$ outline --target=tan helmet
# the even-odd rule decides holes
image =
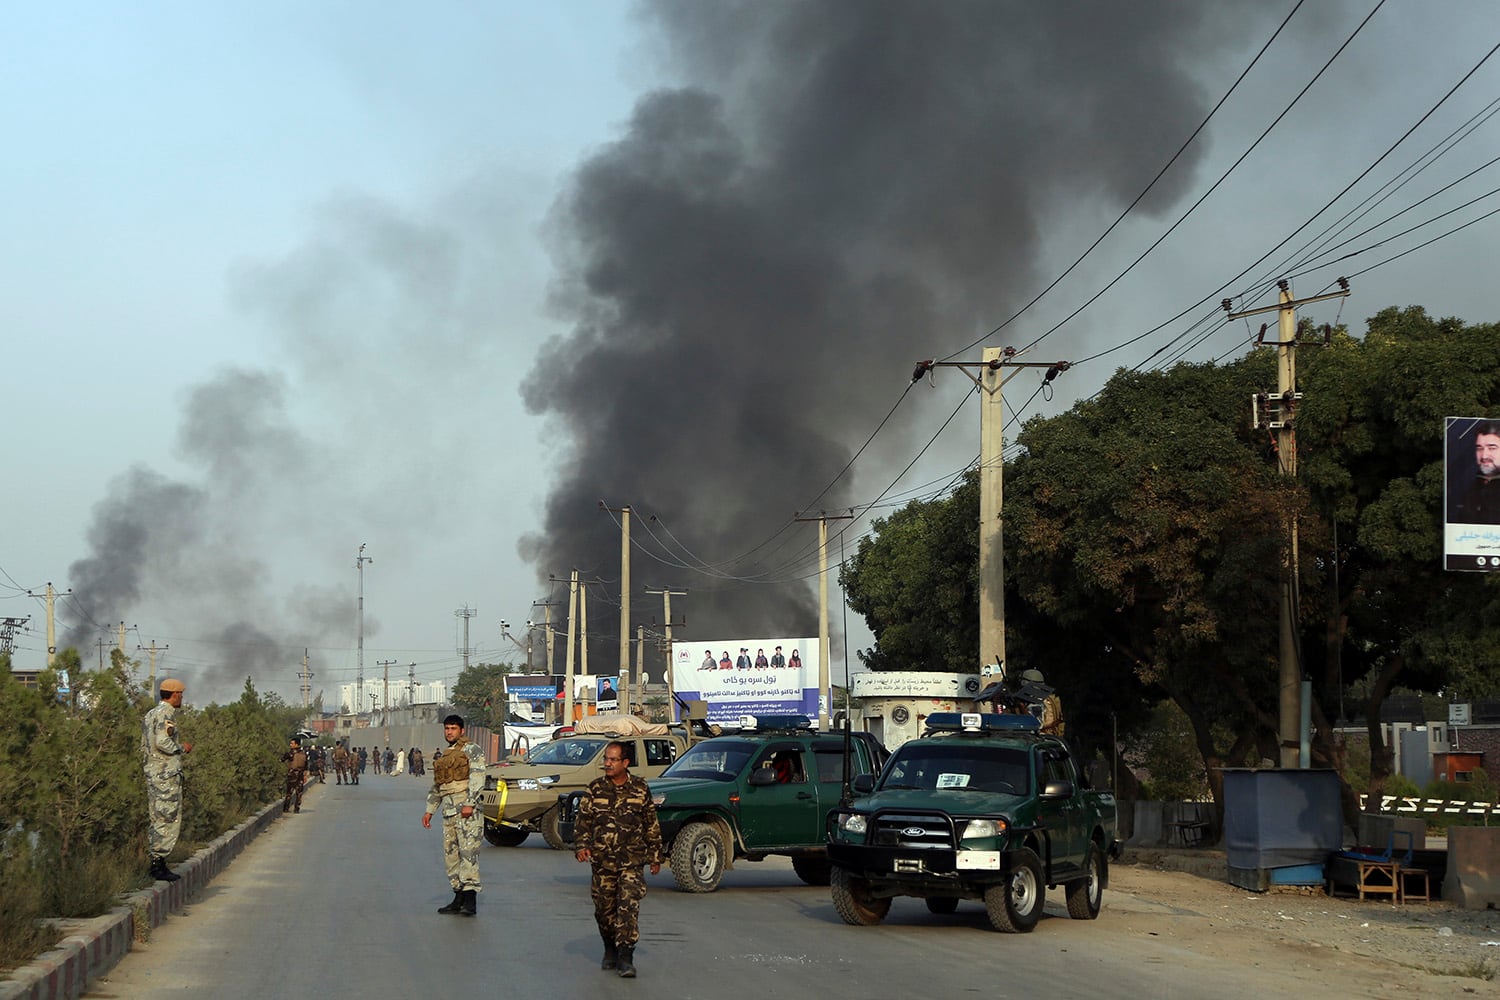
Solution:
[[[1022,681],[1040,684],[1044,684],[1045,682],[1043,674],[1039,670],[1033,669],[1026,669],[1019,675]]]
[[[185,692],[185,685],[181,680],[173,678],[166,678],[159,684],[159,690],[168,693]]]

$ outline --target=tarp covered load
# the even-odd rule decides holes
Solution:
[[[650,723],[632,715],[624,714],[587,716],[577,721],[573,728],[575,734],[604,734],[642,736],[665,736],[669,734],[669,727],[663,723]]]

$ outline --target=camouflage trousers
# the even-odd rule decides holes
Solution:
[[[301,771],[289,771],[286,778],[286,785],[283,806],[283,812],[294,806],[300,812],[305,783],[305,774]]]
[[[481,890],[478,862],[482,835],[482,815],[477,806],[467,819],[462,817],[459,807],[444,801],[442,808],[443,851],[446,870],[451,887],[456,890]]]
[[[180,772],[168,775],[148,772],[146,776],[148,799],[148,850],[152,858],[166,858],[176,846],[180,834],[182,813],[182,776]]]
[[[596,920],[602,939],[621,947],[634,946],[639,938],[638,921],[640,904],[646,892],[644,873],[640,866],[617,870],[603,869],[597,866],[593,868],[591,888]]]

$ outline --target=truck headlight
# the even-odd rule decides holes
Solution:
[[[841,815],[838,821],[838,826],[845,832],[850,834],[863,835],[867,830],[867,819],[865,815],[854,813],[846,813]]]
[[[989,839],[997,837],[1007,828],[1005,820],[981,819],[973,819],[966,823],[961,837],[962,841]]]

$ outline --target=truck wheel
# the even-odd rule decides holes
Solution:
[[[1042,913],[1045,891],[1039,859],[1030,849],[1021,848],[1011,856],[1011,870],[1003,881],[986,889],[984,896],[988,917],[994,929],[1004,932],[1029,932],[1034,928]]]
[[[560,809],[559,805],[554,805],[538,819],[538,824],[545,842],[552,849],[562,851],[573,851],[573,846],[562,838],[560,827]]]
[[[927,909],[934,914],[948,915],[956,912],[959,901],[957,897],[928,897],[926,901]]]
[[[712,892],[718,887],[724,871],[726,851],[718,832],[712,825],[700,822],[688,824],[679,832],[672,845],[670,863],[675,882],[681,891],[698,893]]]
[[[848,924],[859,926],[872,926],[880,923],[889,912],[891,902],[890,898],[875,899],[870,894],[867,880],[849,874],[842,868],[832,868],[830,881],[832,898],[839,916]]]
[[[1098,844],[1091,841],[1086,860],[1087,875],[1083,878],[1067,883],[1065,890],[1068,913],[1071,919],[1096,919],[1100,911],[1102,902],[1102,893],[1106,875],[1104,856]]]
[[[811,886],[826,886],[830,885],[831,865],[827,858],[806,856],[792,857],[792,864],[794,871],[802,882]]]
[[[520,845],[528,837],[528,831],[509,827],[484,824],[484,837],[491,845],[503,847],[512,847]]]

